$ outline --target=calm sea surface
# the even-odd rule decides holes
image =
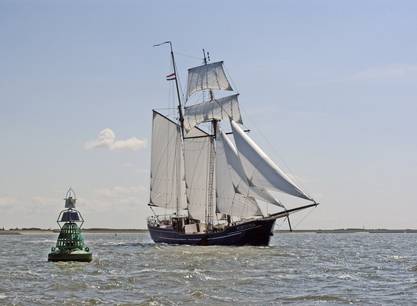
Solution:
[[[417,304],[417,234],[305,234],[295,233],[274,235],[270,247],[201,247],[157,245],[152,243],[147,233],[139,234],[85,234],[86,244],[95,252],[92,263],[51,263],[46,261],[48,252],[55,241],[58,234],[0,236],[0,305],[80,305],[115,304],[156,305],[199,304],[220,305],[243,304],[263,305],[280,304],[315,305],[380,305],[385,304],[406,305]]]

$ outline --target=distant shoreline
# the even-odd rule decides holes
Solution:
[[[334,233],[417,233],[417,229],[365,229],[347,228],[345,229],[317,229],[297,230],[293,230],[293,233],[315,233],[319,234]],[[60,229],[52,229],[30,228],[17,228],[13,229],[9,229],[5,230],[0,229],[0,235],[28,235],[32,234],[53,233],[58,233]],[[87,228],[82,231],[88,233],[144,233],[149,231],[146,229],[128,229],[106,228]],[[274,233],[289,233],[289,230],[275,230]]]

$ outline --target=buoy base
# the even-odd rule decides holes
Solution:
[[[92,253],[90,252],[76,250],[72,252],[52,252],[48,254],[48,261],[56,262],[61,261],[68,261],[87,262],[91,262],[92,260]]]

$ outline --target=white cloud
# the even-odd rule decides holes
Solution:
[[[10,196],[0,196],[0,206],[4,206],[15,205],[17,202],[17,198]]]
[[[86,150],[89,150],[99,148],[106,148],[110,150],[131,150],[136,151],[145,148],[146,144],[146,140],[134,137],[123,140],[116,140],[116,136],[114,132],[110,128],[106,128],[101,131],[96,139],[88,142],[84,146]]]
[[[417,76],[417,65],[391,64],[393,65],[388,65],[377,67],[373,67],[359,72],[353,75],[352,79],[361,81],[378,80],[382,80],[401,79],[407,77],[413,76]]]
[[[51,198],[42,196],[35,196],[31,197],[31,203],[35,205],[41,205],[46,206],[50,205],[53,206],[57,206],[57,203],[60,203],[58,199]]]

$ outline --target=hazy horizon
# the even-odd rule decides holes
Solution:
[[[54,228],[58,212],[64,208],[63,197],[70,186],[78,196],[77,206],[86,221],[84,227],[145,228],[145,218],[153,213],[148,209],[151,123],[151,109],[171,107],[174,97],[171,84],[164,77],[171,72],[169,51],[166,47],[152,48],[153,44],[169,40],[173,41],[182,84],[186,83],[185,73],[187,68],[201,63],[201,48],[208,50],[212,60],[224,60],[226,68],[239,92],[245,125],[251,129],[251,135],[280,166],[287,170],[321,205],[314,209],[294,215],[292,224],[296,229],[372,228],[416,228],[417,194],[414,184],[417,180],[417,143],[415,139],[417,107],[417,21],[415,14],[417,3],[413,1],[259,1],[252,3],[214,1],[210,2],[117,1],[0,1],[0,36],[2,40],[0,51],[0,135],[2,139],[0,146],[0,228],[31,227]],[[278,195],[290,207],[301,202]]]

